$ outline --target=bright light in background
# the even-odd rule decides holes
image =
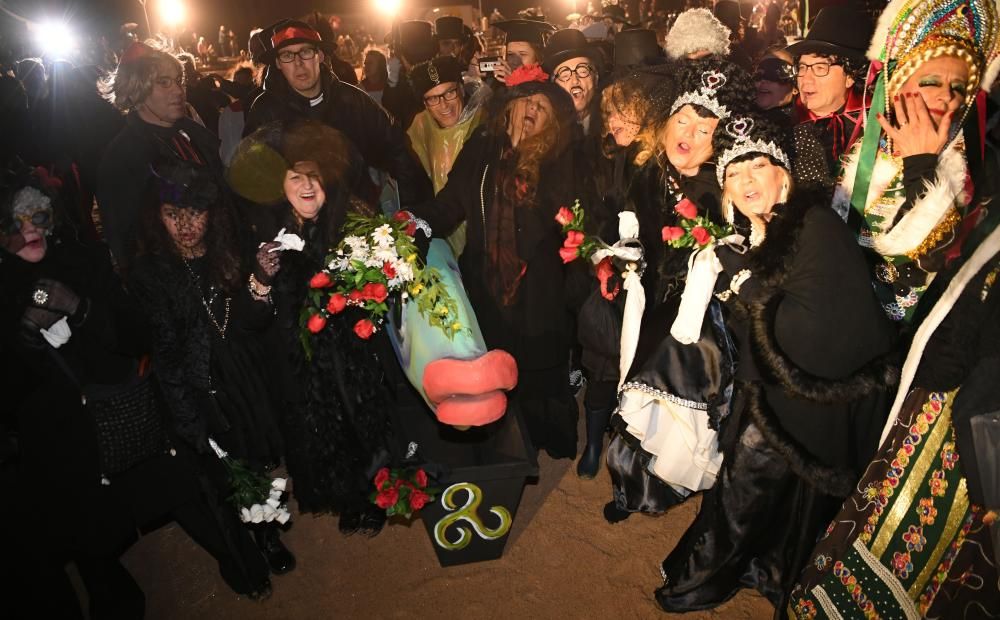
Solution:
[[[386,16],[391,17],[395,16],[399,11],[401,3],[401,0],[374,0],[376,10]]]
[[[59,56],[67,55],[76,49],[77,44],[76,37],[66,23],[54,21],[49,21],[33,25],[33,36],[46,55]]]
[[[184,20],[186,16],[186,8],[181,0],[159,0],[159,16],[165,26],[170,27],[174,27],[180,25]]]

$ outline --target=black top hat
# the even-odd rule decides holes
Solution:
[[[278,22],[264,29],[261,36],[269,36],[269,46],[260,56],[260,62],[265,63],[273,62],[282,48],[292,45],[304,43],[310,43],[327,54],[333,53],[334,46],[332,42],[323,40],[318,31],[303,21],[286,19]]]
[[[734,26],[738,26],[744,19],[742,12],[740,3],[736,0],[719,0],[716,4],[713,12],[716,18],[731,30],[734,30]]]
[[[443,16],[436,19],[435,24],[435,35],[437,40],[447,40],[451,39],[464,40],[467,38],[466,29],[461,18],[456,16]]]
[[[584,34],[579,30],[571,28],[557,31],[549,37],[545,51],[545,58],[541,64],[543,70],[551,75],[556,67],[563,62],[575,57],[586,57],[598,66],[602,63],[599,55],[588,42]]]
[[[519,42],[526,42],[539,47],[545,47],[549,35],[556,30],[556,27],[543,21],[539,21],[522,19],[498,22],[493,26],[502,31],[506,34],[506,43]]]
[[[413,90],[419,99],[423,98],[424,94],[433,88],[442,84],[452,82],[461,84],[463,67],[457,59],[451,56],[441,56],[429,61],[421,63],[413,67],[408,76]]]
[[[794,56],[798,57],[804,54],[837,55],[863,60],[874,30],[874,26],[869,16],[865,13],[849,6],[829,6],[819,11],[806,37],[802,40],[792,44],[785,49]]]
[[[526,20],[532,21],[545,22],[546,20],[545,16],[536,9],[532,8],[529,8],[518,11],[518,15],[521,19]]]
[[[409,62],[414,63],[422,62],[434,57],[437,52],[437,44],[433,34],[431,22],[413,20],[399,24],[399,36],[400,52]]]
[[[614,68],[621,68],[631,66],[656,64],[664,55],[663,49],[658,45],[655,31],[648,29],[629,29],[618,33],[614,39]]]
[[[624,8],[619,5],[608,5],[602,9],[602,17],[611,19],[614,22],[624,24],[629,24]]]

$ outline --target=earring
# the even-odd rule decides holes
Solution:
[[[789,185],[787,181],[785,181],[782,186],[781,193],[779,197],[779,203],[783,204],[787,202],[789,195]]]
[[[734,205],[732,199],[725,199],[723,206],[723,215],[726,221],[730,224],[734,224]]]

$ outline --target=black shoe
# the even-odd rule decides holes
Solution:
[[[356,509],[346,509],[341,512],[339,517],[338,528],[341,533],[346,536],[351,535],[357,532],[361,526],[362,512]]]
[[[258,546],[265,558],[272,575],[283,575],[295,569],[296,563],[295,557],[280,540],[279,532],[275,527],[271,526],[255,532]]]
[[[261,585],[246,595],[250,600],[261,602],[267,600],[272,595],[272,587],[269,580],[265,580]]]
[[[362,512],[360,526],[358,531],[370,538],[373,538],[381,532],[387,520],[386,512],[373,505]]]
[[[632,513],[618,508],[614,501],[611,501],[606,504],[603,509],[604,516],[608,523],[614,524],[625,520],[630,517]]]
[[[600,444],[587,444],[577,466],[577,474],[579,478],[589,480],[595,478],[600,468],[601,462],[601,448]]]

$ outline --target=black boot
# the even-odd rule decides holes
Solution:
[[[257,545],[263,554],[272,573],[276,575],[281,575],[292,571],[296,566],[296,559],[280,540],[279,530],[276,524],[266,524],[253,531]]]
[[[597,474],[600,468],[603,445],[605,433],[610,418],[611,410],[606,408],[594,409],[587,407],[586,412],[587,443],[577,467],[577,476],[583,479],[593,479]]]

